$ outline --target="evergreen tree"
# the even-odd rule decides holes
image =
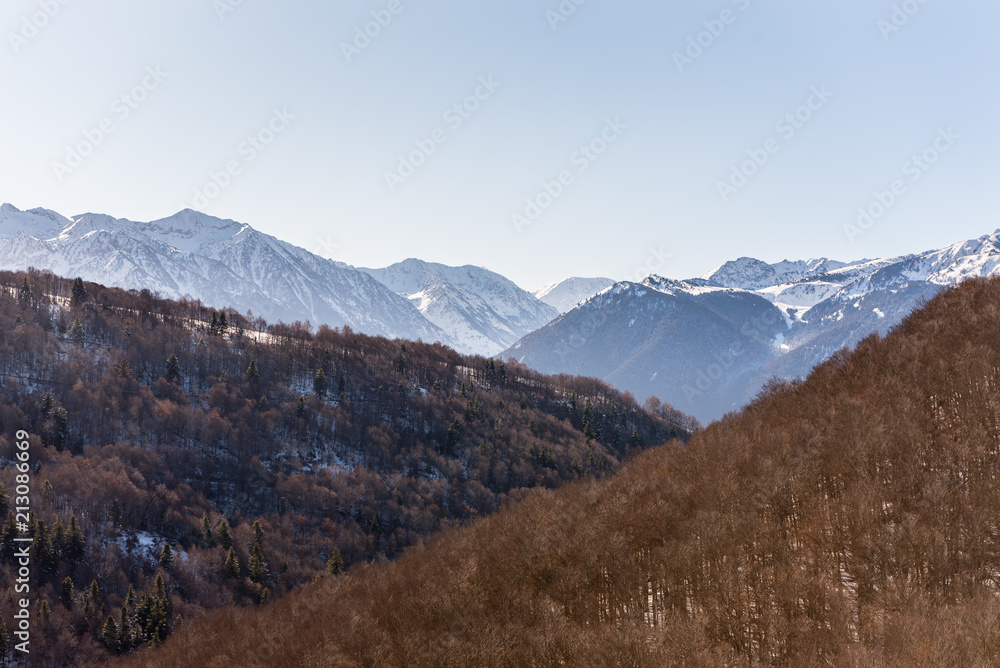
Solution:
[[[92,604],[97,609],[100,604],[100,590],[96,579],[91,582],[88,594],[85,596],[84,603],[84,607],[85,611],[89,609]]]
[[[74,601],[75,593],[75,588],[71,577],[67,575],[62,582],[60,595],[59,598],[67,609],[71,609]]]
[[[240,575],[240,568],[234,551],[231,547],[228,551],[227,557],[223,569],[223,577],[226,579],[237,579]]]
[[[73,281],[71,292],[71,306],[77,307],[83,304],[87,298],[87,293],[82,278],[78,277]]]
[[[335,547],[332,551],[326,565],[328,574],[336,576],[340,574],[343,568],[344,562],[339,549]]]
[[[214,544],[214,536],[210,524],[208,517],[205,514],[202,521],[202,536],[204,541],[206,545],[211,546]]]
[[[127,606],[123,605],[121,609],[118,624],[119,645],[120,651],[129,651],[133,646],[133,632],[129,617]]]
[[[218,313],[213,310],[209,327],[210,334],[214,336],[219,334],[219,320]]]
[[[71,515],[70,520],[70,525],[66,540],[67,544],[65,552],[67,558],[77,564],[83,557],[85,553],[85,540],[76,515]]]
[[[326,375],[322,368],[319,368],[315,374],[313,385],[314,393],[321,398],[326,396],[328,387],[328,383]]]
[[[158,560],[160,564],[165,570],[170,571],[172,568],[174,561],[173,553],[169,543],[165,543],[162,549]]]
[[[166,593],[165,582],[162,573],[158,573],[155,583],[155,598],[165,603],[168,602],[167,591]]]
[[[179,361],[176,354],[171,354],[166,361],[165,377],[168,381],[179,384],[181,379],[181,373]]]
[[[0,517],[6,517],[10,508],[10,498],[4,485],[0,482]]]
[[[27,276],[24,276],[22,282],[20,289],[19,287],[18,296],[19,300],[25,301],[27,302],[31,300],[32,295],[31,288]]]
[[[129,608],[134,608],[136,604],[136,599],[134,589],[132,585],[133,584],[129,584],[124,605]]]
[[[55,405],[54,399],[51,393],[47,390],[45,394],[43,395],[40,406],[40,414],[43,419],[49,418]]]
[[[233,546],[233,542],[228,523],[224,516],[220,521],[217,529],[218,543],[225,550],[231,550]]]
[[[51,611],[47,599],[42,598],[38,608],[38,624],[39,630],[45,633],[48,629],[51,615]]]
[[[102,628],[101,635],[102,640],[106,648],[113,653],[117,653],[119,649],[119,632],[118,627],[112,615],[108,615]]]
[[[259,519],[254,522],[252,526],[254,533],[254,542],[261,545],[263,544],[265,533]]]
[[[219,326],[219,335],[225,335],[228,330],[228,326],[227,317],[225,311],[221,311],[219,315],[218,328]]]
[[[251,580],[257,583],[261,583],[266,579],[268,574],[267,565],[264,559],[259,542],[254,542],[248,564],[248,569]]]
[[[255,384],[259,381],[260,373],[256,364],[255,360],[251,360],[246,372],[247,374],[248,380],[251,384]]]
[[[117,372],[119,376],[126,379],[130,377],[131,373],[131,368],[126,358],[119,361],[117,368]]]
[[[86,339],[86,333],[82,323],[79,317],[75,317],[70,328],[70,337],[76,344],[82,347],[85,343]]]
[[[267,605],[270,601],[271,597],[271,593],[269,588],[265,587],[261,592],[259,600],[259,604],[262,606]]]

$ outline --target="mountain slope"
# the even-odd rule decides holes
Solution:
[[[575,479],[604,477],[638,450],[689,435],[694,421],[664,406],[641,407],[634,399],[592,379],[546,377],[526,368],[459,354],[445,346],[389,340],[325,327],[266,326],[233,313],[223,328],[209,308],[57,277],[48,272],[0,273],[0,421],[10,435],[0,438],[0,506],[11,501],[17,488],[14,437],[30,442],[31,471],[41,493],[32,499],[32,607],[47,602],[51,616],[32,637],[31,666],[104,665],[111,653],[155,645],[184,620],[223,605],[254,605],[269,596],[276,600],[325,571],[334,556],[344,566],[393,557],[436,532],[491,513],[535,487],[556,487]],[[14,515],[0,522],[0,578],[11,583],[16,576]],[[119,644],[101,642],[107,613],[133,631]],[[130,586],[135,589],[136,603],[119,616]],[[0,624],[10,624],[11,606],[0,607]],[[156,623],[151,598],[161,603],[162,625]],[[66,577],[82,594],[64,596]],[[0,663],[6,663],[9,645],[0,648]],[[88,594],[92,581],[99,582],[100,594]]]
[[[537,492],[491,518],[412,550],[392,564],[364,566],[323,581],[267,610],[225,610],[195,621],[153,654],[131,658],[127,666],[183,666],[194,657],[204,665],[279,666],[471,666],[550,665],[655,668],[731,666],[882,666],[892,668],[995,665],[1000,632],[996,578],[1000,568],[1000,453],[997,428],[1000,406],[995,390],[1000,379],[1000,280],[972,280],[935,298],[885,339],[870,337],[854,353],[837,355],[800,384],[775,384],[747,409],[699,433],[684,447],[667,446],[648,451],[605,482],[574,484],[554,492]]]
[[[730,334],[723,345],[717,345],[716,331],[703,320],[674,319],[668,327],[643,316],[658,309],[662,298],[655,292],[636,292],[626,306],[595,298],[575,308],[544,329],[528,337],[503,353],[551,373],[566,371],[600,377],[643,398],[652,394],[708,422],[749,401],[772,376],[790,379],[803,376],[839,349],[853,346],[871,333],[884,333],[944,287],[970,277],[987,277],[1000,274],[1000,232],[940,249],[907,256],[843,263],[825,259],[769,264],[748,257],[729,262],[702,278],[679,282],[653,277],[644,282],[659,292],[668,289],[675,296],[683,294],[699,299],[709,291],[725,290],[745,296],[719,306],[718,316],[737,322],[743,317],[739,311],[751,297],[767,299],[775,309],[759,311],[759,321],[744,322],[741,334]],[[580,322],[601,323],[598,336],[579,336]],[[619,362],[618,346],[632,350],[632,358],[626,365]],[[771,343],[770,350],[751,341],[762,332]],[[563,353],[555,358],[551,351],[558,349]],[[608,309],[607,313],[595,313],[594,309]]]
[[[470,266],[454,267],[411,259],[380,269],[362,269],[394,292],[407,298],[431,322],[448,334],[452,344],[459,352],[490,356],[506,348],[523,336],[546,324],[557,315],[556,311],[502,276],[483,268]]]
[[[347,325],[363,333],[399,338],[449,342],[448,335],[421,316],[412,305],[366,274],[342,263],[328,260],[236,222],[186,210],[159,221],[141,223],[98,214],[86,214],[70,219],[42,208],[24,212],[6,203],[0,210],[0,269],[21,270],[32,267],[129,289],[148,289],[170,298],[193,297],[210,306],[233,308],[241,312],[249,310],[270,320],[303,321],[337,327]]]
[[[567,312],[577,305],[616,283],[614,280],[606,278],[587,278],[573,277],[547,285],[534,292],[535,297],[553,307],[561,314]]]
[[[740,379],[747,381],[760,367],[775,357],[778,338],[786,328],[783,314],[763,297],[748,292],[700,286],[651,276],[640,284],[624,282],[602,292],[523,339],[502,354],[540,370],[557,373],[561,372],[602,378],[643,398],[655,395],[681,410],[716,415],[734,408],[739,396],[732,394]]]

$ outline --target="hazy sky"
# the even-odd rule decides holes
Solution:
[[[43,206],[71,216],[92,211],[140,220],[156,220],[188,206],[240,222],[355,266],[382,266],[411,256],[452,264],[482,264],[530,288],[571,275],[627,278],[653,271],[676,279],[705,273],[725,260],[748,254],[766,260],[827,256],[846,260],[921,251],[996,230],[1000,140],[1000,4],[993,0],[715,0],[708,2],[573,0],[435,1],[95,0],[6,0],[0,10],[0,199],[24,208]],[[857,226],[859,206],[881,215]]]

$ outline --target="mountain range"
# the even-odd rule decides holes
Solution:
[[[640,282],[574,277],[528,292],[503,276],[482,267],[454,267],[411,259],[383,268],[357,268],[316,255],[240,223],[188,210],[148,224],[94,213],[68,218],[47,209],[21,210],[7,203],[0,207],[0,269],[36,268],[128,289],[148,289],[170,298],[190,297],[216,308],[229,307],[274,320],[305,321],[393,338],[443,343],[463,353],[516,359],[540,371],[594,376],[644,399],[653,395],[702,420],[712,420],[748,402],[772,376],[790,379],[807,375],[812,367],[875,332],[885,333],[926,299],[964,278],[1000,274],[1000,232],[914,255],[844,262],[824,258],[773,263],[745,257],[733,260],[700,277],[681,281],[651,275]]]
[[[622,282],[598,294],[523,339],[503,353],[543,372],[566,372],[599,377],[644,397],[653,395],[704,420],[715,419],[749,401],[773,377],[788,379],[806,376],[812,368],[842,348],[852,347],[871,333],[884,334],[925,301],[943,289],[968,278],[1000,275],[1000,231],[977,239],[918,254],[848,263],[824,259],[770,264],[751,258],[739,258],[697,279],[680,282],[650,275],[640,283]]]

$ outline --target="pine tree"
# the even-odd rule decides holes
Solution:
[[[271,597],[271,593],[269,588],[265,587],[261,592],[259,600],[259,604],[262,606],[267,605],[270,601]]]
[[[328,389],[328,383],[326,375],[322,368],[319,368],[315,374],[313,385],[314,393],[320,397],[325,397]]]
[[[231,550],[233,546],[233,542],[228,523],[224,516],[220,521],[217,529],[218,541],[219,545],[225,550]]]
[[[131,367],[126,359],[121,359],[117,366],[117,372],[119,376],[128,379],[131,375]]]
[[[99,607],[100,603],[100,591],[99,586],[96,580],[93,580],[90,586],[89,591],[84,600],[84,607],[85,611],[89,610],[91,605],[95,606],[95,609]]]
[[[117,653],[120,647],[119,632],[118,627],[112,615],[108,615],[102,628],[101,635],[103,643],[108,650],[113,653]]]
[[[85,343],[86,339],[86,332],[79,317],[75,317],[70,328],[70,337],[76,344],[82,347]]]
[[[254,522],[252,526],[254,533],[254,542],[258,544],[262,545],[265,535],[265,533],[259,519]]]
[[[220,335],[225,335],[228,330],[228,326],[227,317],[225,311],[221,311],[219,314],[219,319],[218,323]]]
[[[162,573],[158,573],[155,583],[155,599],[167,603],[168,599],[164,579]]]
[[[219,319],[217,311],[212,311],[211,319],[209,329],[210,334],[214,336],[219,334]]]
[[[70,525],[66,540],[67,544],[65,553],[67,558],[77,564],[83,557],[85,553],[85,540],[76,515],[71,515],[70,520]]]
[[[170,571],[174,562],[173,552],[169,543],[165,543],[162,549],[158,560],[160,564],[165,570]]]
[[[181,379],[181,373],[179,361],[176,354],[171,354],[166,361],[165,378],[170,382],[179,384]]]
[[[227,557],[223,569],[223,577],[226,579],[237,579],[240,575],[240,568],[234,551],[231,547],[228,551]]]
[[[124,605],[129,608],[134,608],[136,604],[136,599],[134,589],[132,585],[133,584],[129,584]]]
[[[44,634],[48,629],[51,615],[51,611],[47,599],[42,598],[38,608],[38,627]]]
[[[205,514],[202,521],[202,536],[204,541],[207,546],[211,546],[215,543],[213,534],[208,517]]]
[[[74,601],[75,593],[75,588],[71,577],[67,575],[62,582],[59,599],[67,609],[71,609]]]
[[[251,384],[255,384],[259,381],[260,373],[256,364],[255,360],[251,360],[246,372],[247,374],[248,380]]]
[[[248,564],[248,569],[251,580],[257,583],[261,583],[266,579],[268,574],[267,565],[264,559],[259,542],[254,542]]]
[[[72,284],[71,295],[71,306],[76,307],[81,305],[86,301],[87,293],[82,278],[77,277]]]
[[[43,419],[49,418],[54,407],[55,403],[53,396],[49,391],[46,391],[42,398],[40,406],[40,414]]]
[[[133,632],[129,617],[127,606],[123,605],[120,612],[118,625],[119,647],[121,651],[127,651],[131,649],[133,645]]]
[[[32,296],[31,288],[28,280],[27,276],[23,276],[22,284],[19,290],[18,295],[19,300],[26,301],[30,301]]]
[[[342,572],[344,562],[339,549],[335,547],[332,551],[326,565],[327,571],[330,575],[337,576]]]

